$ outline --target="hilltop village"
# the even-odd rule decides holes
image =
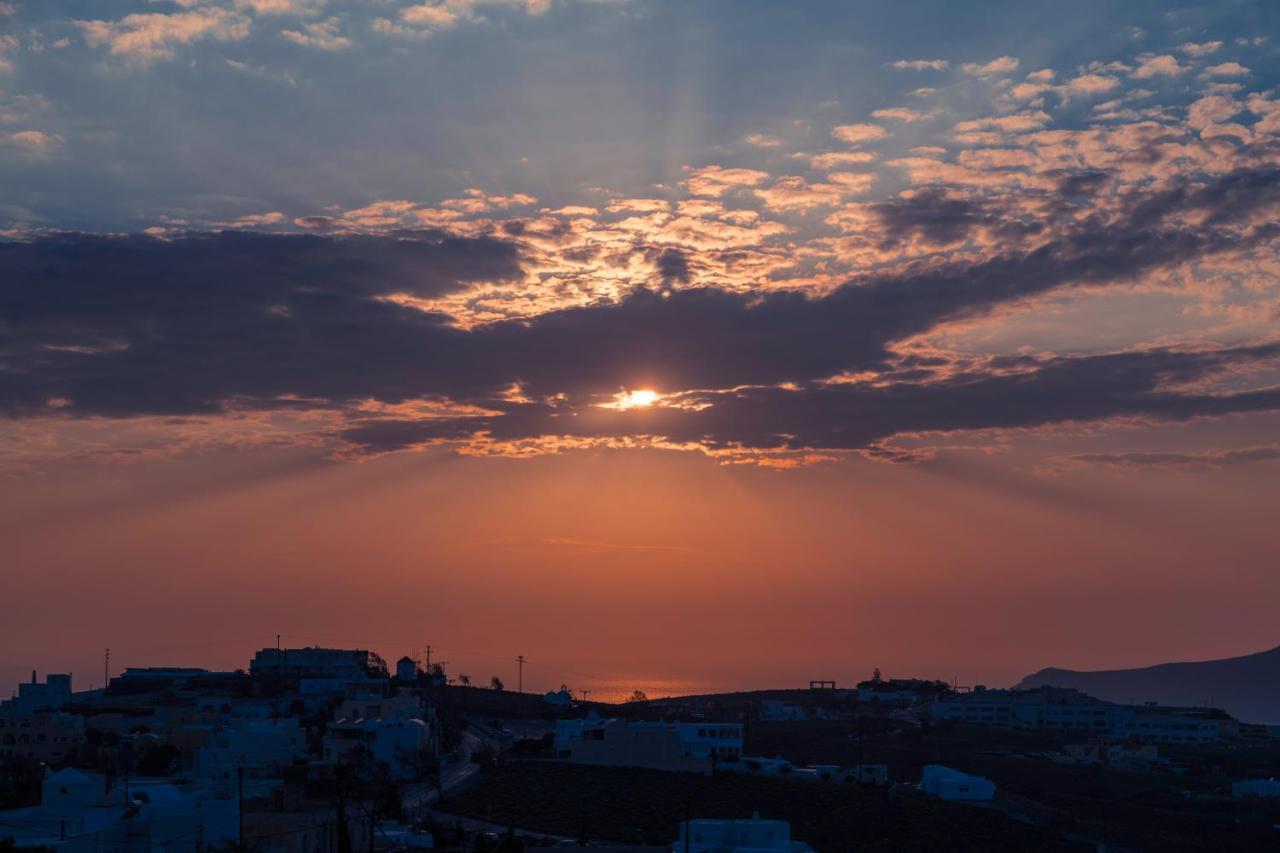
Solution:
[[[848,689],[824,680],[802,688],[648,700],[640,691],[618,704],[585,701],[566,686],[544,694],[510,689],[496,676],[484,687],[407,656],[392,665],[366,649],[262,648],[242,671],[163,667],[126,669],[103,688],[76,691],[71,674],[32,675],[0,709],[0,849],[89,853],[359,853],[409,850],[500,851],[579,846],[618,851],[1049,850],[1257,849],[1280,846],[1280,727],[1251,725],[1214,708],[1114,704],[1071,689],[963,689],[938,681],[873,677]]]

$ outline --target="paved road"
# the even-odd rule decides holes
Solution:
[[[462,734],[460,745],[453,760],[441,767],[440,790],[427,784],[409,785],[402,796],[402,807],[407,815],[419,815],[428,810],[440,797],[441,789],[445,795],[461,791],[478,778],[483,766],[472,761],[472,754],[485,747],[496,751],[498,747],[497,741],[489,735],[480,727],[469,724]]]

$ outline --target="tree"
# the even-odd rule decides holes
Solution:
[[[647,702],[648,700],[647,696],[643,690],[636,689],[626,701],[634,703],[641,702]]]
[[[874,668],[871,680],[873,683],[878,684],[883,681],[881,671],[878,667]]]
[[[504,685],[502,681],[498,676],[494,675],[491,679],[490,685],[493,690],[497,691],[501,691],[504,689]]]
[[[177,770],[180,765],[180,754],[178,749],[168,743],[143,751],[136,761],[136,769],[139,774],[149,776],[158,776],[169,775]]]
[[[471,682],[470,676],[466,674],[460,673],[458,677],[459,683],[463,686],[470,686]]]

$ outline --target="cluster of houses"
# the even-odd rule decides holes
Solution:
[[[264,853],[325,853],[351,849],[350,838],[372,840],[353,849],[393,846],[381,842],[394,827],[379,820],[371,798],[356,795],[335,807],[334,789],[344,787],[344,773],[401,781],[420,780],[438,748],[438,728],[411,659],[392,676],[379,657],[363,651],[311,648],[261,650],[247,672],[216,672],[192,668],[129,668],[103,689],[73,693],[70,675],[56,674],[22,684],[13,699],[0,704],[0,758],[45,767],[39,804],[0,812],[1,833],[19,846],[99,853],[107,849],[180,853],[183,847],[194,853],[226,843],[248,843]]]
[[[430,848],[431,834],[378,813],[377,793],[346,785],[355,777],[373,780],[398,795],[415,788],[419,803],[429,780],[440,780],[444,754],[432,690],[445,682],[441,672],[425,673],[407,656],[392,669],[369,651],[319,648],[265,648],[256,653],[245,673],[174,667],[127,669],[104,689],[74,692],[70,674],[54,674],[19,685],[13,699],[0,703],[0,758],[43,768],[39,804],[0,812],[1,838],[12,838],[16,846],[82,853],[181,853],[237,843],[265,853],[353,853]],[[1167,762],[1158,749],[1258,736],[1219,710],[1118,705],[1065,689],[955,691],[940,681],[877,678],[857,686],[855,710],[909,723],[931,720],[1079,735],[1079,741],[1042,756],[1055,762],[1147,770]],[[572,693],[566,687],[546,695],[544,704],[555,712],[548,759],[574,763],[706,774],[726,772],[784,776],[797,780],[889,786],[886,764],[800,766],[784,759],[745,755],[744,723],[699,712],[660,720],[600,717],[594,710],[577,717]],[[697,820],[682,824],[676,849],[809,850],[791,837],[785,821]],[[947,800],[990,802],[997,794],[993,781],[933,763],[924,767],[915,791]],[[768,699],[755,704],[752,719],[779,722],[846,719],[850,708],[836,703]],[[1280,797],[1280,781],[1241,780],[1232,789],[1236,797]],[[508,745],[493,734],[493,749]]]
[[[265,648],[253,657],[246,672],[219,672],[183,667],[129,668],[103,689],[73,692],[71,675],[55,674],[20,685],[13,699],[0,704],[0,756],[45,768],[38,804],[0,812],[1,837],[21,848],[55,849],[60,853],[200,853],[212,849],[250,848],[260,853],[349,853],[432,848],[430,832],[378,815],[373,795],[342,794],[343,773],[371,767],[376,777],[420,799],[441,754],[440,729],[428,698],[441,677],[420,671],[412,659],[402,658],[391,673],[381,659],[367,651],[318,648]],[[885,766],[800,768],[777,759],[745,759],[741,722],[662,722],[604,719],[593,714],[558,721],[553,739],[557,757],[569,762],[707,773],[719,768],[887,783]],[[714,850],[811,851],[807,845],[791,839],[787,821],[702,819],[682,823],[676,848],[709,853]],[[548,705],[572,707],[571,694],[566,689],[548,695]]]
[[[1208,744],[1241,737],[1240,723],[1219,709],[1147,705],[1123,705],[1099,700],[1074,689],[1046,686],[1027,690],[996,690],[977,688],[970,692],[949,694],[931,701],[930,714],[935,719],[1024,730],[1056,730],[1124,738],[1142,742],[1184,745]]]
[[[734,722],[653,722],[602,718],[592,710],[583,718],[557,720],[553,740],[554,755],[572,763],[653,769],[708,774],[715,772],[735,772],[788,777],[799,780],[845,782],[874,785],[888,785],[888,767],[884,764],[861,764],[846,768],[835,765],[800,766],[782,758],[755,757],[743,754],[743,724]]]

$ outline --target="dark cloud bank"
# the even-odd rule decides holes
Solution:
[[[964,367],[895,354],[891,346],[948,320],[976,316],[1058,288],[1128,282],[1152,270],[1272,242],[1278,230],[1271,218],[1256,215],[1280,203],[1280,172],[1256,168],[1131,200],[1118,215],[1088,217],[1031,252],[1009,248],[975,264],[920,263],[851,282],[820,299],[778,290],[750,295],[712,289],[638,290],[621,301],[462,330],[437,316],[379,298],[394,292],[430,297],[520,275],[520,248],[512,239],[463,239],[432,231],[375,236],[272,236],[242,233],[191,234],[171,239],[65,234],[0,245],[0,412],[10,418],[48,415],[55,400],[59,417],[169,415],[305,405],[345,410],[356,400],[444,399],[483,406],[499,415],[429,421],[352,419],[344,438],[365,449],[382,450],[486,431],[499,440],[546,435],[612,436],[642,433],[715,446],[865,448],[901,432],[1030,426],[1119,417],[1178,419],[1280,408],[1280,391],[1217,394],[1177,389],[1220,371],[1280,356],[1277,344],[1201,351],[1168,349],[1082,357],[994,360]],[[993,210],[923,193],[908,205],[882,204],[875,209],[890,240],[925,235],[949,243],[992,223],[1014,237],[1042,229]],[[683,401],[703,406],[617,412],[588,405],[624,386],[689,392]],[[687,279],[688,257],[672,249],[658,258],[660,277],[667,283]],[[860,370],[882,374],[875,384],[826,384],[821,379]],[[1073,194],[1096,192],[1107,183],[1093,174],[1071,185]],[[502,395],[514,383],[534,402],[512,403]]]

